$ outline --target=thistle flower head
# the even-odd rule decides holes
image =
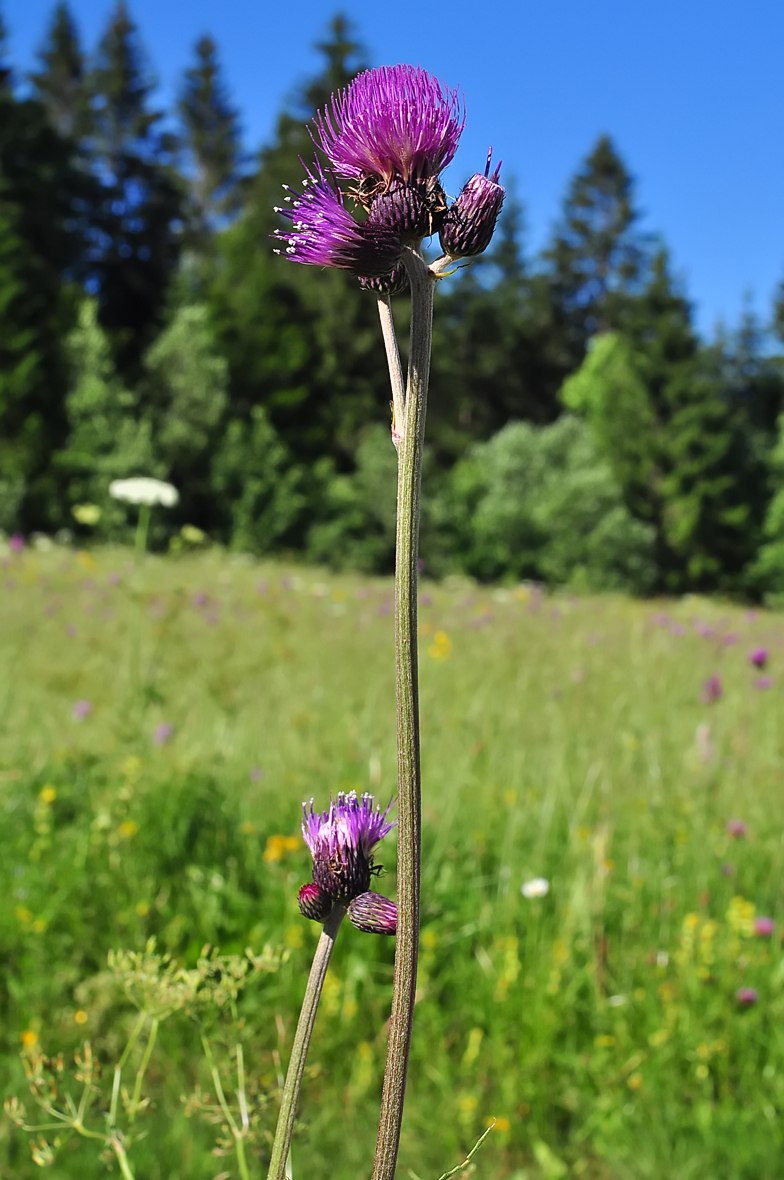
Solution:
[[[357,76],[346,89],[333,97],[325,110],[317,116],[317,140],[337,173],[359,182],[359,195],[385,191],[397,177],[405,182],[436,177],[453,158],[465,123],[463,106],[456,90],[451,90],[420,67],[401,64],[365,71]]]
[[[491,175],[492,146],[488,154],[484,175],[476,173],[467,181],[457,198],[445,214],[440,232],[440,240],[444,252],[454,258],[474,256],[483,252],[490,243],[504,200],[504,188],[499,184],[500,162]]]
[[[356,928],[364,932],[386,935],[395,935],[397,926],[397,906],[395,902],[373,891],[368,891],[353,899],[349,905],[348,914],[349,919]]]
[[[749,662],[755,667],[761,669],[765,667],[768,661],[768,653],[767,649],[760,647],[753,649],[749,655]]]
[[[333,903],[337,901],[349,902],[369,889],[373,867],[373,851],[378,843],[395,825],[386,821],[392,803],[382,812],[379,805],[375,805],[371,794],[363,794],[359,799],[354,791],[347,794],[341,792],[325,812],[314,812],[312,799],[309,808],[303,804],[304,817],[302,825],[303,837],[313,857],[313,884],[323,897]],[[316,904],[315,896],[309,893],[306,900],[309,907]]]
[[[357,275],[375,277],[389,273],[399,260],[402,248],[399,232],[391,225],[357,221],[345,207],[341,192],[334,187],[318,166],[315,173],[307,169],[302,194],[287,186],[289,207],[275,209],[292,223],[290,228],[276,230],[272,236],[285,244],[285,249],[277,251],[296,263],[326,266],[348,270]]]

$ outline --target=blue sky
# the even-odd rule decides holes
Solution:
[[[217,39],[234,100],[242,112],[247,146],[256,149],[271,133],[280,104],[295,84],[319,68],[313,45],[338,7],[354,20],[372,65],[405,61],[423,66],[464,91],[469,119],[459,152],[445,180],[454,193],[467,175],[482,165],[491,142],[526,206],[529,250],[538,249],[545,241],[570,175],[601,133],[610,133],[637,180],[637,200],[644,213],[644,228],[661,233],[696,310],[699,329],[709,334],[719,318],[735,325],[748,294],[760,316],[768,317],[773,291],[784,274],[784,5],[778,0],[519,0],[515,3],[492,0],[397,0],[380,4],[224,0],[128,0],[161,85],[161,102],[169,101],[196,38],[206,30]],[[3,0],[13,63],[20,72],[32,67],[51,12],[52,0]],[[112,6],[105,0],[71,0],[86,46],[92,49]]]

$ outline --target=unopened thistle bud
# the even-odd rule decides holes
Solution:
[[[353,899],[348,908],[348,917],[352,924],[358,929],[364,932],[386,935],[395,935],[397,926],[397,906],[395,902],[375,892],[368,891]]]
[[[369,277],[359,276],[359,282],[361,287],[366,290],[370,290],[380,295],[395,295],[405,292],[409,286],[409,279],[404,265],[400,262],[389,274],[378,277]]]
[[[491,176],[489,172],[492,153],[491,147],[488,157],[484,175],[476,173],[468,180],[455,201],[446,212],[440,232],[440,240],[444,252],[453,258],[476,256],[484,251],[490,243],[504,200],[504,188],[498,183],[500,172],[500,162]]]
[[[333,907],[333,900],[325,894],[314,883],[307,883],[301,887],[298,896],[299,909],[303,916],[311,920],[325,922]]]

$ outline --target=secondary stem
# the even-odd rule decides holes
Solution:
[[[378,308],[391,382],[393,401],[392,405],[393,409],[392,436],[395,447],[398,449],[404,424],[405,391],[403,374],[392,314],[390,295],[378,295]]]
[[[346,911],[345,905],[336,904],[323,928],[315,953],[293,1043],[291,1056],[285,1082],[268,1174],[268,1180],[283,1180],[289,1151],[299,1094],[308,1051],[322,989],[338,930]]]
[[[398,754],[398,851],[397,892],[398,914],[393,992],[386,1063],[377,1142],[372,1180],[393,1180],[400,1137],[415,1000],[419,933],[421,838],[421,799],[417,645],[417,598],[420,489],[431,345],[434,278],[419,253],[409,248],[403,255],[413,294],[409,365],[402,437],[399,450],[395,592],[395,633]]]

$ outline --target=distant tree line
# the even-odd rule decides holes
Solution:
[[[154,521],[154,544],[178,546],[185,524],[238,551],[298,553],[311,560],[372,571],[388,571],[393,558],[395,458],[389,435],[389,393],[374,299],[346,275],[290,265],[269,248],[282,184],[295,183],[312,146],[306,124],[316,110],[363,67],[363,54],[345,18],[334,17],[320,46],[324,68],[280,114],[273,139],[253,158],[246,154],[213,39],[202,36],[181,82],[176,112],[153,109],[154,79],[126,5],[118,2],[95,52],[86,55],[67,5],[55,8],[34,74],[15,77],[0,39],[0,527],[7,533],[70,529],[83,541],[127,537],[134,521],[107,493],[110,480],[140,473],[166,478],[181,491],[179,506]],[[784,361],[764,345],[771,332],[784,340],[784,287],[766,326],[747,314],[739,328],[701,342],[662,241],[641,233],[632,179],[608,136],[599,140],[570,182],[551,241],[537,258],[523,251],[523,209],[511,190],[492,250],[443,284],[437,302],[422,552],[431,571],[649,591],[719,590],[757,597],[784,593]],[[395,309],[405,338],[406,298]]]

